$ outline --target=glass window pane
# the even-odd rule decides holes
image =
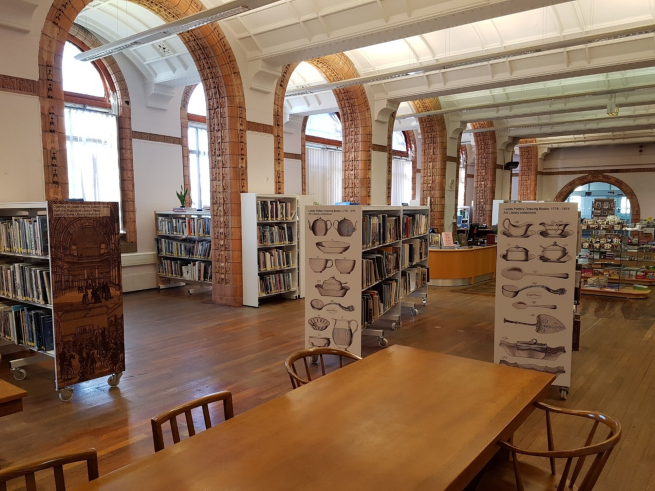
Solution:
[[[65,42],[62,64],[63,76],[63,85],[64,91],[106,98],[105,87],[101,75],[92,63],[79,61],[73,57],[82,51],[69,42]]]
[[[194,90],[189,100],[187,112],[191,114],[202,116],[206,116],[207,114],[206,102],[204,88],[202,84],[198,84]]]
[[[392,149],[405,152],[407,151],[406,143],[404,134],[400,131],[394,131],[392,137]]]
[[[205,126],[194,125],[189,127],[189,167],[191,186],[190,192],[193,206],[199,208],[210,205],[210,176],[208,152],[208,134]]]
[[[306,134],[312,136],[328,139],[340,141],[342,140],[342,125],[336,113],[332,113],[328,114],[324,114],[310,115],[308,119],[306,130]]]

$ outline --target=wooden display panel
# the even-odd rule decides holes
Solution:
[[[55,348],[56,387],[60,388],[121,372],[125,369],[123,308],[118,203],[92,202],[48,202],[49,230],[52,275]]]

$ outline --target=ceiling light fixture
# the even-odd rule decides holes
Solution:
[[[611,117],[618,116],[619,112],[619,107],[616,103],[616,95],[612,94],[608,103],[607,108],[607,115]]]
[[[82,61],[94,61],[128,49],[152,43],[208,24],[279,2],[281,0],[236,0],[226,4],[199,12],[183,18],[121,39],[75,55],[75,59]]]

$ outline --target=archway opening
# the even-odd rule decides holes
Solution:
[[[615,215],[630,224],[632,218],[631,205],[630,199],[617,187],[611,184],[603,182],[591,182],[586,184],[579,186],[566,198],[565,202],[577,203],[583,219],[600,218]]]

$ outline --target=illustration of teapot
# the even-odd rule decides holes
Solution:
[[[310,228],[315,236],[325,236],[332,226],[332,223],[323,219],[320,217],[315,219],[313,223],[309,220],[308,221],[309,228]]]
[[[338,348],[348,351],[347,348],[351,346],[354,335],[357,331],[359,326],[357,320],[333,319],[334,323],[334,327],[332,333],[332,337],[335,344]],[[354,322],[354,329],[351,327]]]
[[[356,231],[357,227],[357,221],[354,225],[348,218],[344,218],[341,220],[334,220],[334,227],[337,231],[340,236],[345,237],[349,237]]]

